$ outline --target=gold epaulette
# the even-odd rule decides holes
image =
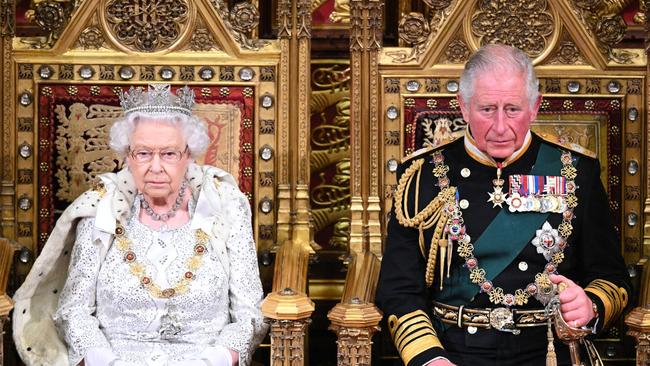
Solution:
[[[429,152],[433,151],[449,144],[453,142],[459,138],[461,136],[459,136],[446,140],[439,144],[435,146],[429,146],[423,147],[402,158],[401,162],[404,162],[410,159],[412,159],[425,154]]]
[[[567,142],[560,139],[558,136],[546,133],[537,133],[538,136],[544,140],[553,144],[558,145],[566,149],[592,158],[596,158],[598,154],[576,143]]]
[[[426,313],[421,310],[417,310],[397,318],[395,315],[390,315],[388,319],[388,324],[390,333],[396,347],[405,365],[407,365],[413,358],[429,349],[436,347],[443,348],[432,325],[431,321]]]
[[[424,157],[412,161],[400,178],[394,196],[395,215],[400,225],[409,228],[415,228],[419,231],[418,243],[421,254],[427,261],[425,280],[427,287],[432,286],[437,259],[440,259],[440,287],[442,291],[442,280],[444,276],[445,268],[450,272],[452,253],[448,249],[448,232],[444,229],[451,214],[444,208],[455,203],[456,187],[450,187],[442,188],[435,198],[428,203],[421,211],[419,207],[420,182],[422,167],[425,162]],[[412,216],[408,209],[410,186],[415,180],[414,211]],[[424,231],[431,228],[435,228],[431,239],[429,253],[426,253]]]

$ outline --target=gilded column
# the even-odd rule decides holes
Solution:
[[[370,185],[367,210],[368,216],[369,251],[380,257],[382,253],[382,235],[381,224],[382,206],[380,189],[383,185],[381,170],[384,165],[379,163],[383,160],[380,148],[384,144],[380,137],[384,134],[380,121],[379,102],[380,98],[379,87],[379,56],[382,45],[383,23],[383,2],[375,0],[367,2],[368,12],[367,42],[368,48],[368,100],[369,140],[369,155]]]
[[[363,0],[350,0],[350,65],[351,69],[350,92],[350,132],[351,170],[350,181],[351,205],[350,209],[351,213],[350,238],[349,249],[351,253],[358,253],[364,250],[365,201],[363,196],[364,192],[362,188],[363,180],[362,166],[363,162],[363,138],[362,133],[364,125],[362,117],[363,90],[362,85],[362,67],[363,51],[365,47],[364,33],[363,4]]]
[[[0,143],[2,147],[2,161],[0,197],[0,209],[2,213],[0,225],[0,236],[15,239],[16,235],[15,228],[15,204],[14,199],[15,195],[14,166],[15,137],[14,122],[14,102],[12,97],[14,88],[14,76],[12,58],[12,42],[15,31],[15,0],[0,0],[0,35],[2,42],[2,49],[0,66],[2,81],[2,88],[0,88],[0,100],[2,100],[2,132]]]
[[[291,103],[290,86],[290,79],[291,71],[290,67],[291,55],[292,17],[292,5],[291,0],[279,0],[277,9],[278,13],[278,35],[281,51],[279,71],[279,97],[277,129],[278,133],[278,149],[279,163],[277,167],[278,181],[278,208],[277,231],[277,241],[279,245],[291,237],[291,211],[290,150],[289,136],[290,126],[290,107]]]
[[[294,204],[295,220],[293,231],[293,240],[297,240],[308,248],[313,253],[311,245],[309,184],[310,178],[310,122],[311,74],[310,70],[311,62],[311,0],[297,0],[296,8],[296,18],[297,66],[293,69],[298,71],[296,77],[297,84],[292,90],[293,96],[292,100],[295,107],[295,123],[292,131],[297,134],[292,139],[292,146],[296,147],[294,156],[295,160],[293,166],[298,168],[295,171],[295,200]]]
[[[379,136],[382,132],[379,121],[379,77],[378,70],[379,52],[381,48],[383,2],[376,0],[351,0],[350,40],[351,80],[350,96],[351,100],[351,159],[352,163],[351,180],[351,217],[350,252],[357,253],[368,250],[380,255],[381,251],[381,199],[379,194],[381,157]]]

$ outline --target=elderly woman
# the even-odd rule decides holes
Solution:
[[[28,365],[163,365],[178,366],[201,365],[246,365],[266,330],[259,307],[262,294],[251,227],[249,203],[229,174],[214,167],[194,165],[193,160],[203,153],[208,143],[206,128],[191,112],[195,96],[187,86],[172,95],[169,85],[156,85],[146,90],[132,88],[120,98],[126,116],[114,124],[110,133],[110,147],[126,160],[126,168],[116,174],[103,174],[99,185],[78,198],[63,214],[24,284],[15,295],[14,337],[21,356]],[[65,345],[51,329],[55,326]]]

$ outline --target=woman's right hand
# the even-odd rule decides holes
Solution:
[[[424,365],[427,366],[458,366],[445,358],[439,358]]]

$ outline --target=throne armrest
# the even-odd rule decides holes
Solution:
[[[338,365],[371,365],[371,358],[372,336],[380,330],[379,323],[383,315],[373,303],[380,270],[380,262],[376,255],[370,252],[364,252],[355,254],[349,267],[341,302],[334,307],[327,315],[331,322],[330,329],[337,333]]]
[[[271,326],[270,334],[271,342],[271,365],[276,366],[284,365],[289,366],[297,366],[304,365],[305,359],[305,337],[306,329],[311,321],[310,317],[315,308],[313,303],[306,294],[308,261],[310,252],[308,243],[302,243],[298,240],[287,240],[281,246],[276,255],[276,260],[274,269],[273,290],[262,302],[262,312]]]

